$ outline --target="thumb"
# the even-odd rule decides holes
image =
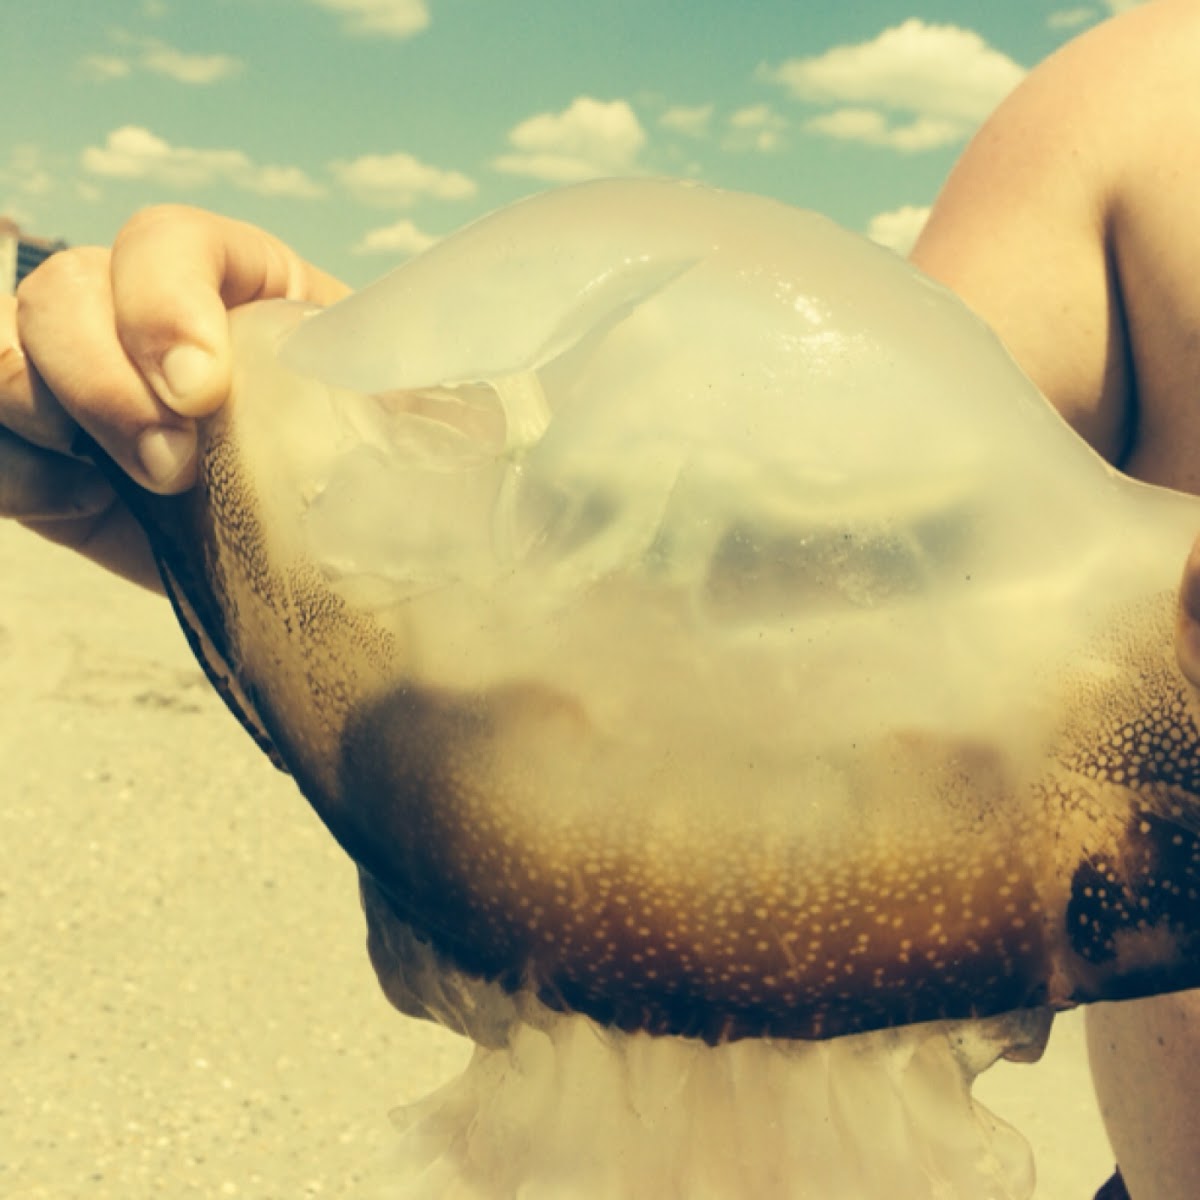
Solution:
[[[139,212],[120,232],[112,250],[111,280],[116,329],[128,355],[160,401],[181,419],[209,416],[225,402],[230,388],[231,366],[227,311],[250,301],[280,297],[326,303],[344,294],[347,288],[309,265],[274,236],[248,224],[187,207],[161,206]]]

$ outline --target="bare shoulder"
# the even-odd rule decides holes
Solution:
[[[1138,428],[1125,464],[1131,473],[1182,489],[1200,493],[1200,271],[1200,221],[1196,220],[1200,191],[1200,4],[1192,0],[1162,0],[1134,13],[1142,20],[1128,25],[1141,34],[1137,43],[1125,49],[1118,41],[1110,47],[1114,72],[1121,72],[1114,87],[1117,102],[1111,117],[1120,157],[1112,165],[1106,212],[1108,241],[1126,323],[1130,359],[1137,384]]]
[[[1160,260],[1164,243],[1189,256],[1182,239],[1200,240],[1200,231],[1179,224],[1163,192],[1173,186],[1182,206],[1200,190],[1200,1],[1157,0],[1094,28],[1036,67],[980,130],[950,177],[912,257],[920,266],[952,287],[996,329],[1025,369],[1084,435],[1110,458],[1159,474],[1146,439],[1157,439],[1160,383],[1149,378],[1150,360],[1168,352],[1179,362],[1179,346],[1167,347],[1161,329],[1150,337],[1157,302],[1148,295],[1155,270],[1145,256]],[[1145,241],[1150,226],[1160,231],[1153,250]],[[1163,174],[1177,172],[1169,186]]]

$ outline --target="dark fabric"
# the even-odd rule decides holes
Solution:
[[[1114,1174],[1101,1188],[1096,1194],[1094,1200],[1131,1200],[1118,1168]]]

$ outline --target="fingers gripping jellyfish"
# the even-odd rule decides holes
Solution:
[[[484,219],[325,312],[280,302],[235,311],[235,395],[202,430],[201,486],[182,498],[132,496],[191,644],[233,710],[305,795],[359,868],[371,960],[392,1004],[469,1036],[478,1048],[463,1076],[402,1114],[396,1197],[1015,1198],[1032,1194],[1032,1164],[1023,1140],[972,1100],[971,1081],[999,1055],[1037,1057],[1056,1008],[1200,985],[1197,711],[1171,655],[1176,576],[1200,521],[1200,501],[1132,483],[1106,466],[1057,417],[977,319],[899,259],[807,212],[694,185],[645,180],[597,183],[545,194]]]

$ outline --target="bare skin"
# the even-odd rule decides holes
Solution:
[[[160,492],[182,491],[194,482],[195,420],[218,409],[227,396],[231,374],[226,310],[255,299],[283,297],[329,303],[348,292],[347,287],[309,264],[273,236],[251,226],[189,208],[166,206],[145,210],[125,225],[111,251],[86,246],[56,254],[23,282],[16,298],[0,298],[0,515],[15,517],[42,535],[73,548],[106,567],[152,588],[158,577],[141,531],[96,471],[71,456],[80,428],[141,484]]]
[[[1193,0],[1157,0],[1092,31],[1037,68],[980,132],[951,177],[913,254],[916,263],[954,288],[997,329],[1021,364],[1085,438],[1126,471],[1154,482],[1200,493],[1200,407],[1193,401],[1200,369],[1200,291],[1195,281],[1200,239],[1191,199],[1200,187],[1200,5]],[[158,491],[182,491],[194,481],[192,422],[223,404],[230,379],[225,310],[253,299],[282,296],[329,303],[347,290],[263,231],[202,212],[175,207],[146,210],[125,226],[111,252],[91,247],[56,255],[25,282],[16,301],[0,299],[0,512],[147,586],[156,586],[147,548],[131,518],[93,470],[69,455],[77,430],[83,428],[135,478]],[[1192,1200],[1200,1174],[1200,1108],[1191,1101],[1200,1071],[1200,993],[1094,1009],[1089,1022],[1093,1069],[1110,1133],[1134,1200]],[[1186,675],[1200,686],[1200,542],[1184,570],[1177,652]],[[181,344],[205,350],[209,359],[179,357],[164,371],[167,350]]]
[[[1094,29],[1039,66],[981,129],[949,179],[911,256],[917,265],[955,290],[997,331],[1025,370],[1088,442],[1128,473],[1157,484],[1200,494],[1200,290],[1194,265],[1200,260],[1200,231],[1193,203],[1200,186],[1200,7],[1192,0],[1157,0]],[[1091,1009],[1088,1015],[1089,1050],[1100,1104],[1132,1200],[1194,1200],[1200,1183],[1200,1003],[1199,992]],[[1200,547],[1184,569],[1177,654],[1194,686],[1200,677]]]

